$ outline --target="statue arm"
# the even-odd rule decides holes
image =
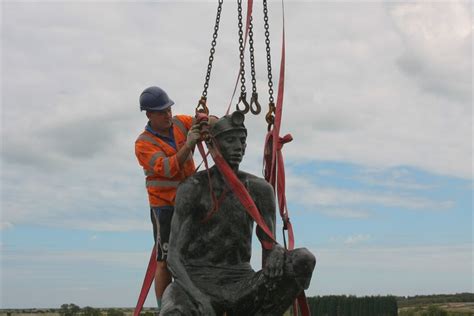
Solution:
[[[275,235],[276,212],[276,206],[274,194],[272,187],[267,182],[262,179],[258,179],[251,183],[251,190],[253,194],[253,198],[262,216],[262,217],[270,231]],[[257,236],[260,241],[264,241],[275,244],[258,225],[256,229]]]
[[[273,247],[269,249],[262,248],[263,267],[264,267],[265,274],[271,278],[280,276],[283,274],[284,258],[285,251],[283,247],[277,243],[273,242],[260,227],[257,227],[256,232],[259,240],[273,243]],[[258,191],[260,195],[257,200],[259,209],[265,222],[275,238],[276,214],[276,203],[273,188],[266,181],[260,185]]]
[[[183,254],[186,250],[188,242],[193,238],[192,233],[195,228],[194,226],[200,224],[193,221],[193,208],[197,203],[199,194],[191,194],[198,186],[193,186],[187,181],[179,186],[176,198],[176,203],[172,221],[169,245],[168,257],[167,261],[169,270],[170,270],[175,280],[187,294],[191,297],[194,302],[203,313],[203,315],[214,315],[209,299],[198,289],[189,276],[183,261]]]

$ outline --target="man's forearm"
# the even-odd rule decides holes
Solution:
[[[180,166],[183,166],[184,163],[188,158],[191,153],[192,150],[191,149],[186,143],[176,154],[178,162]]]

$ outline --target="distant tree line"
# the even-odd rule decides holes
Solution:
[[[364,297],[348,296],[343,295],[341,296],[323,296],[309,297],[308,302],[312,316],[397,316],[398,310],[397,300],[395,296],[368,296]]]
[[[474,293],[458,293],[460,294],[434,295],[420,295],[409,297],[381,296],[368,296],[362,297],[339,295],[308,297],[308,302],[312,316],[416,316],[464,316],[473,314],[462,312],[447,311],[433,304],[459,303],[474,302]],[[75,304],[71,303],[69,304],[62,304],[58,311],[61,316],[127,316],[124,310],[115,308],[101,309],[88,306],[82,308]],[[142,311],[141,316],[154,316],[154,313],[149,311]],[[284,313],[292,315],[291,308],[289,313]],[[398,314],[398,307],[402,308]]]
[[[113,308],[106,309],[104,310],[88,306],[81,308],[75,304],[71,303],[69,304],[62,304],[59,310],[60,316],[125,316],[125,312],[121,310]]]

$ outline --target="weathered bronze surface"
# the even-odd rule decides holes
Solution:
[[[215,196],[219,201],[219,209],[212,211],[213,204],[211,195],[208,175],[206,171],[199,172],[182,183],[178,189],[171,231],[168,264],[175,281],[167,288],[163,297],[163,305],[160,315],[221,315],[225,312],[227,316],[238,315],[281,315],[289,308],[296,297],[304,289],[308,288],[315,264],[315,258],[305,247],[286,252],[280,245],[276,245],[270,250],[263,250],[264,269],[256,272],[252,269],[250,263],[254,222],[231,191],[217,168],[213,166],[210,170],[210,179]],[[211,130],[211,134],[215,132],[218,145],[223,156],[246,187],[269,228],[275,232],[275,201],[272,187],[263,179],[239,170],[239,165],[245,152],[247,132],[242,121],[230,115],[221,118]],[[269,240],[261,230],[257,226],[257,237]]]

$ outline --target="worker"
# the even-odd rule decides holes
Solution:
[[[146,178],[146,186],[148,194],[152,224],[157,256],[157,267],[154,279],[158,310],[158,315],[161,308],[161,298],[164,291],[172,279],[166,263],[171,221],[174,209],[176,192],[178,184],[194,173],[195,167],[192,155],[196,144],[200,139],[200,124],[194,124],[194,118],[186,115],[177,115],[173,117],[171,108],[174,103],[163,89],[153,86],[142,91],[139,99],[141,111],[146,111],[148,122],[144,131],[140,134],[135,143],[135,153],[139,163],[143,168]]]

